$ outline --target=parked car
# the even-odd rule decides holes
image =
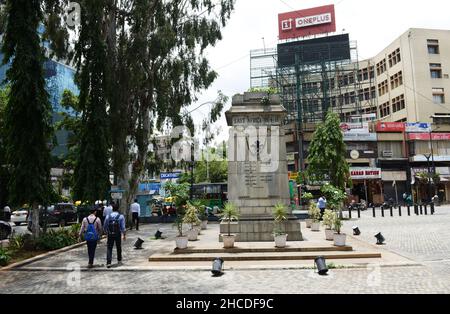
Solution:
[[[26,209],[20,209],[18,210],[13,212],[11,216],[11,222],[15,224],[16,226],[20,226],[23,223],[27,223],[27,218],[29,211]]]
[[[47,207],[46,212],[42,209],[40,211],[40,226],[43,227],[46,219],[47,221],[47,226],[58,225],[62,227],[71,224],[78,223],[78,216],[76,207],[72,204],[66,203],[59,204]],[[28,219],[28,230],[32,231],[32,212],[31,210]]]

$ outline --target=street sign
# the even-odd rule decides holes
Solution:
[[[115,200],[121,200],[123,197],[123,193],[119,192],[112,192],[111,194],[111,198]]]
[[[181,172],[174,172],[170,173],[162,173],[160,174],[160,178],[161,180],[170,179],[176,179],[180,177],[181,176]]]

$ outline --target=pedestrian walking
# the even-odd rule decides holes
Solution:
[[[116,203],[113,207],[113,212],[106,217],[105,222],[104,228],[107,235],[107,268],[111,268],[112,258],[112,253],[114,245],[116,244],[118,265],[122,265],[122,240],[124,241],[126,240],[125,217],[119,213],[119,209]]]
[[[4,214],[4,218],[6,222],[10,222],[11,218],[11,210],[9,206],[5,206],[3,210]]]
[[[130,210],[132,214],[132,218],[131,229],[129,230],[132,230],[135,223],[136,223],[136,228],[137,232],[139,230],[139,226],[140,208],[140,204],[139,204],[137,199],[135,199],[133,204],[132,205],[131,203]]]
[[[105,220],[113,211],[113,207],[111,203],[109,202],[108,202],[106,207],[105,207],[103,211],[103,216]]]
[[[327,201],[325,196],[323,196],[319,198],[317,205],[320,210],[321,220],[323,216],[326,208],[327,206]]]
[[[102,226],[100,219],[96,215],[96,209],[91,209],[89,216],[83,219],[81,228],[79,234],[80,239],[83,240],[83,236],[87,244],[89,261],[88,264],[88,268],[93,268],[94,263],[95,253],[97,246],[98,241],[103,233]]]

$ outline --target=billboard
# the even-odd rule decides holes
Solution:
[[[336,31],[336,24],[335,9],[334,5],[328,5],[319,7],[308,9],[283,13],[278,15],[279,39],[282,40],[309,36],[327,33],[332,33]]]
[[[430,134],[428,133],[410,133],[409,136],[409,140],[424,141],[429,141],[430,139]],[[450,133],[432,133],[432,137],[431,140],[436,141],[449,141],[450,139]]]
[[[381,179],[382,177],[382,170],[379,168],[350,168],[350,174],[352,179],[355,180],[362,180]]]
[[[341,34],[343,35],[328,36],[314,39],[291,42],[287,43],[279,44],[277,48],[278,58],[278,67],[287,67],[294,66],[297,61],[301,63],[317,63],[333,61],[350,60],[351,58],[349,34]]]

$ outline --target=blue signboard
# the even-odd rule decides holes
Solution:
[[[160,179],[163,180],[172,179],[176,179],[180,177],[182,173],[180,172],[174,172],[170,173],[161,173],[160,175]]]
[[[431,132],[431,124],[429,123],[406,123],[405,125],[407,134],[408,133],[427,133]]]

